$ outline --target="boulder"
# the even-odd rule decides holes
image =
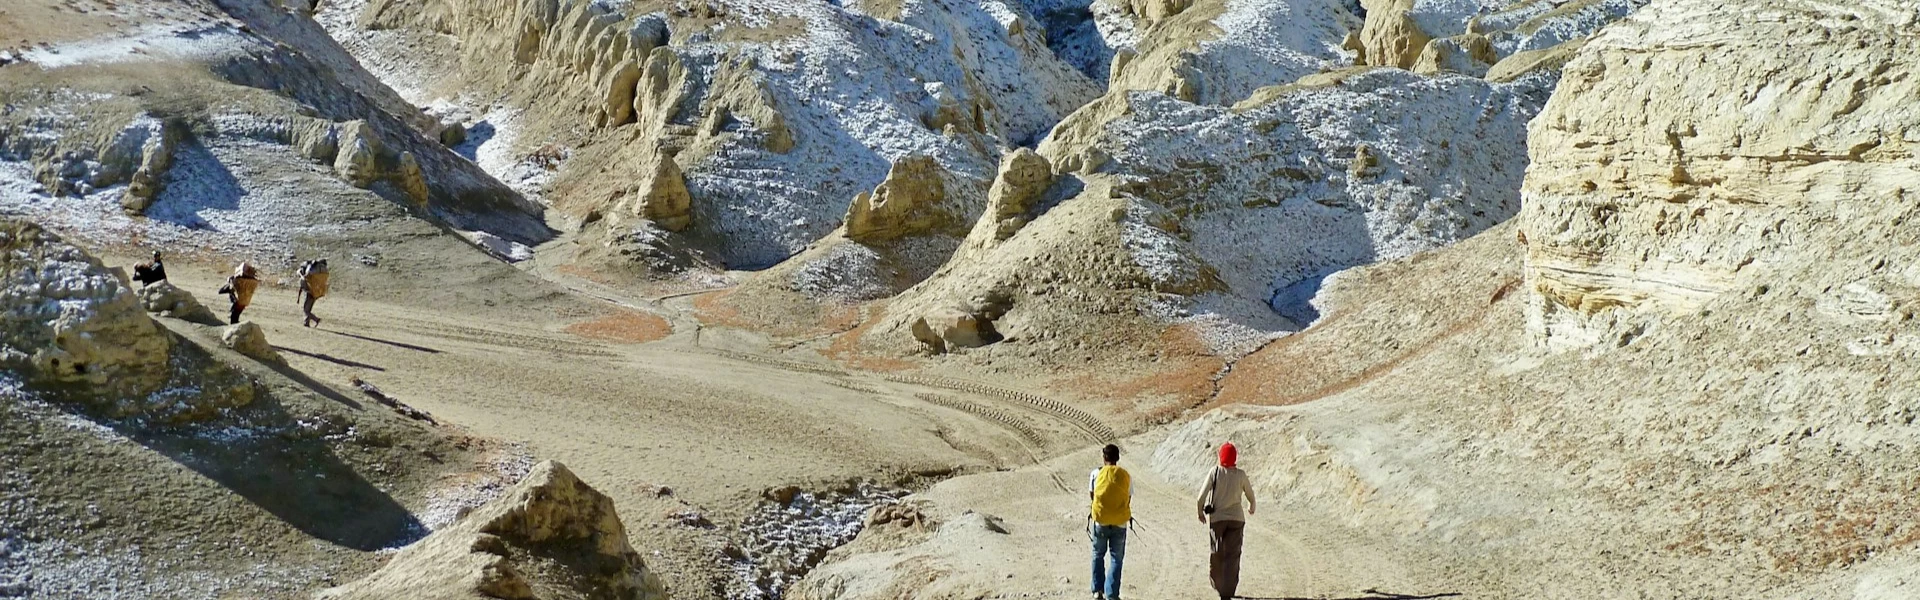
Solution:
[[[1436,39],[1427,43],[1412,67],[1414,72],[1430,75],[1449,72],[1478,77],[1486,74],[1490,66],[1497,62],[1499,58],[1492,42],[1487,36],[1476,33],[1467,33],[1447,38]]]
[[[140,288],[136,294],[140,303],[147,312],[165,317],[174,318],[207,325],[219,325],[223,323],[216,314],[202,304],[190,293],[166,281],[162,281]]]
[[[1409,68],[1413,66],[1431,39],[1431,35],[1422,30],[1412,16],[1415,0],[1364,0],[1362,4],[1366,11],[1366,18],[1360,36],[1361,64],[1372,66],[1385,66],[1401,68]]]
[[[1002,160],[999,173],[989,190],[985,221],[992,223],[993,229],[991,239],[996,242],[1008,239],[1026,224],[1029,215],[1053,181],[1054,175],[1051,164],[1045,157],[1024,147],[1010,153]]]
[[[468,132],[466,128],[462,123],[456,122],[449,122],[444,123],[437,137],[443,146],[453,147],[465,143],[468,137]]]
[[[943,354],[947,352],[947,347],[943,338],[936,332],[932,328],[925,318],[913,320],[910,326],[910,333],[917,341],[926,346],[929,352],[933,354]]]
[[[222,328],[221,341],[225,347],[262,362],[281,363],[285,361],[269,343],[262,328],[249,320]]]
[[[20,220],[0,220],[0,365],[20,368],[32,380],[44,383],[86,386],[93,396],[110,401],[122,397],[143,396],[159,389],[169,378],[169,354],[173,344],[171,336],[147,315],[124,276],[105,267],[96,259],[35,224]]]
[[[686,185],[684,175],[673,158],[665,155],[656,155],[655,165],[650,177],[640,185],[638,198],[634,204],[633,212],[638,216],[651,220],[664,229],[676,232],[685,230],[691,223],[691,194]]]
[[[975,348],[998,342],[1001,337],[986,314],[950,307],[933,310],[914,321],[909,328],[914,336],[936,353],[942,353],[958,347]]]
[[[333,163],[336,172],[354,186],[364,188],[370,186],[382,176],[379,161],[382,145],[365,121],[352,121],[341,125],[337,139],[338,151]]]
[[[871,193],[859,194],[849,207],[845,220],[847,238],[864,243],[883,242],[910,235],[931,232],[946,223],[946,216],[940,206],[946,199],[943,168],[931,156],[915,155],[904,158],[893,164],[885,180]]]
[[[380,569],[355,582],[322,592],[318,597],[327,600],[453,600],[561,598],[663,600],[666,596],[661,584],[631,545],[610,498],[585,484],[560,463],[547,461],[535,466],[523,480],[496,499],[446,527],[399,551]]]

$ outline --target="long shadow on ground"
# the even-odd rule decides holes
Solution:
[[[1429,600],[1464,596],[1457,592],[1450,592],[1430,594],[1417,594],[1413,595],[1384,592],[1373,590],[1364,590],[1361,596],[1343,597],[1336,598],[1330,597],[1297,597],[1293,596],[1277,597],[1244,596],[1240,595],[1233,596],[1237,600]]]
[[[196,374],[177,377],[162,394],[178,390],[218,394],[230,385],[252,386],[253,401],[204,421],[169,425],[155,418],[110,419],[88,414],[75,403],[59,403],[61,410],[95,422],[215,482],[309,536],[362,552],[403,545],[424,536],[426,529],[404,506],[369,482],[334,452],[332,446],[354,436],[353,422],[344,415],[315,410],[291,411],[277,394],[301,394],[295,386],[322,389],[326,387],[303,376],[275,387],[247,381],[248,375],[234,372],[201,380],[214,359],[194,341],[174,346],[175,372]],[[250,374],[255,381],[272,375],[263,371]]]

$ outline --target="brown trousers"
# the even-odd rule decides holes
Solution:
[[[1213,587],[1223,600],[1233,598],[1237,590],[1239,580],[1241,556],[1244,538],[1245,521],[1219,521],[1209,524],[1212,531],[1212,540],[1209,575]]]

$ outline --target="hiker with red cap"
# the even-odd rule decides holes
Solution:
[[[1219,464],[1211,473],[1196,502],[1200,521],[1210,527],[1212,534],[1209,576],[1212,585],[1222,600],[1234,598],[1239,579],[1241,553],[1247,517],[1255,513],[1255,498],[1248,476],[1237,467],[1237,448],[1229,442],[1219,448]]]

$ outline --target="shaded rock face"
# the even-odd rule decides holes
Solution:
[[[1594,37],[1565,69],[1565,79],[1529,132],[1532,167],[1526,176],[1520,234],[1528,247],[1529,329],[1543,344],[1556,349],[1584,348],[1605,342],[1624,343],[1666,317],[1695,314],[1718,296],[1789,284],[1798,274],[1821,274],[1824,262],[1853,255],[1883,271],[1894,298],[1920,288],[1920,273],[1906,267],[1913,237],[1903,225],[1920,210],[1920,162],[1911,150],[1920,143],[1920,82],[1898,74],[1920,68],[1920,44],[1911,4],[1873,0],[1842,5],[1786,0],[1743,2],[1767,19],[1738,18],[1705,1],[1660,1]],[[1834,50],[1811,53],[1778,42],[1808,36]]]
[[[0,220],[0,343],[0,364],[23,368],[31,378],[48,384],[79,384],[108,397],[143,395],[157,391],[168,378],[168,356],[173,344],[168,334],[148,317],[124,276],[106,268],[97,260],[36,225],[25,221]]]
[[[556,461],[544,461],[502,496],[396,554],[386,566],[360,580],[321,593],[318,597],[330,600],[367,600],[401,598],[428,600],[510,599],[661,600],[667,597],[658,580],[632,548],[610,498],[593,489]]]
[[[1002,161],[998,175],[989,191],[987,209],[969,240],[970,244],[992,245],[1012,237],[1028,220],[1048,187],[1052,184],[1054,175],[1051,164],[1045,157],[1024,147],[1008,154]]]

